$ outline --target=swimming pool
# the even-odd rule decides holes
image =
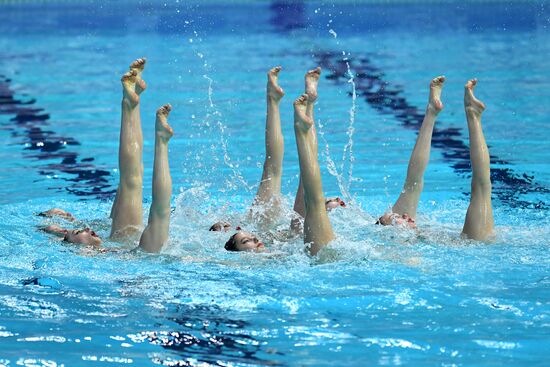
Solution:
[[[550,182],[548,117],[550,113],[549,11],[545,2],[468,4],[293,3],[282,2],[186,3],[176,1],[129,3],[107,1],[94,6],[81,2],[3,4],[0,16],[0,103],[1,146],[0,245],[0,365],[51,366],[136,365],[442,365],[544,365],[549,344],[549,300],[548,210]],[[261,173],[265,111],[265,71],[279,63],[284,69],[279,80],[286,94],[280,107],[285,143],[283,189],[290,203],[297,185],[298,166],[293,132],[291,100],[303,90],[303,72],[317,65],[324,67],[316,116],[320,125],[320,158],[326,195],[344,195],[351,208],[330,213],[337,236],[331,261],[313,261],[302,252],[302,241],[273,245],[285,255],[277,257],[226,253],[222,248],[227,236],[205,231],[219,217],[240,218],[252,200]],[[175,107],[169,120],[175,131],[170,150],[174,195],[170,245],[160,256],[124,251],[92,256],[54,241],[34,229],[41,221],[32,214],[54,206],[63,207],[96,227],[104,238],[110,233],[107,219],[116,184],[120,102],[119,78],[131,60],[145,55],[149,60],[144,76],[149,85],[141,103],[144,138],[144,207],[150,203],[154,110],[168,101]],[[458,240],[469,198],[468,140],[462,101],[464,81],[475,76],[480,80],[476,95],[487,104],[483,128],[493,157],[493,201],[498,238],[491,246]],[[371,224],[397,197],[426,100],[428,80],[442,73],[448,78],[442,97],[445,107],[438,120],[419,214],[420,237]]]

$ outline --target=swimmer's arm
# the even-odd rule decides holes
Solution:
[[[68,230],[56,225],[49,225],[47,226],[39,227],[39,229],[46,233],[54,235],[60,238],[64,237]]]
[[[394,248],[388,248],[384,246],[376,246],[375,249],[379,254],[378,259],[390,261],[411,267],[420,267],[423,263],[421,256],[411,256],[395,250]]]
[[[72,214],[68,212],[58,208],[52,208],[52,209],[42,212],[41,212],[36,215],[49,218],[58,217],[70,221],[75,221],[76,219]]]

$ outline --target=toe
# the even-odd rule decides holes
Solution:
[[[268,76],[271,77],[276,77],[282,68],[279,66],[273,68],[268,72]]]
[[[130,72],[128,72],[124,74],[123,75],[121,78],[122,81],[126,81],[133,76],[132,75]]]
[[[474,78],[470,80],[466,83],[466,88],[472,89],[477,84],[477,80],[478,79]]]
[[[434,78],[431,83],[432,86],[440,86],[445,81],[445,77],[443,76],[439,76],[435,78]]]

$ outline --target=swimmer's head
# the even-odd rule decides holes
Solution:
[[[98,235],[94,231],[89,228],[78,230],[66,230],[63,240],[71,243],[80,244],[91,246],[98,247],[100,246],[102,242]]]
[[[344,207],[345,209],[346,205],[345,202],[338,197],[334,197],[336,198],[330,198],[326,199],[325,204],[326,210],[329,211],[335,208],[342,207]]]
[[[384,225],[385,226],[390,225],[406,227],[414,229],[416,226],[415,220],[407,214],[399,215],[401,214],[391,212],[387,212],[379,218],[376,224]]]
[[[247,232],[243,231],[239,231],[233,235],[228,240],[225,245],[225,249],[228,251],[240,251],[261,252],[265,251],[264,245],[254,234]]]
[[[209,230],[210,231],[221,231],[226,232],[230,230],[231,228],[231,224],[227,222],[223,221],[219,221],[211,226]]]

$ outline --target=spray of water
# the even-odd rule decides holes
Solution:
[[[349,110],[349,125],[346,134],[348,137],[348,141],[343,150],[341,168],[342,175],[343,175],[345,163],[348,162],[348,174],[347,185],[345,186],[345,190],[342,190],[342,194],[346,197],[347,200],[352,200],[350,195],[352,182],[354,181],[353,176],[353,164],[354,160],[353,151],[353,135],[355,130],[354,128],[356,109],[356,100],[357,96],[356,91],[356,87],[353,73],[350,67],[349,62],[346,58],[347,74],[349,78],[347,81],[352,87],[352,104]]]
[[[238,169],[238,166],[232,163],[228,150],[226,134],[226,127],[222,120],[222,113],[215,107],[213,100],[213,79],[206,74],[202,76],[208,81],[208,96],[209,110],[213,111],[206,116],[208,117],[213,116],[214,120],[219,132],[220,144],[222,151],[224,164],[231,169],[233,180],[227,180],[228,186],[236,189],[234,182],[237,182],[241,185],[248,191],[252,191],[253,187],[248,184]]]
[[[325,137],[324,130],[323,131],[324,126],[320,120],[318,120],[317,125],[318,128],[317,131],[320,138],[323,142],[325,146],[324,154],[327,168],[329,173],[336,178],[338,186],[345,200],[349,201],[349,195],[347,192],[346,187],[343,176],[338,170],[338,168],[336,164],[332,158],[330,152],[330,147]]]
[[[346,62],[348,79],[347,82],[351,87],[352,97],[352,104],[349,110],[349,122],[346,134],[348,138],[348,140],[343,149],[341,163],[339,169],[331,157],[329,146],[324,136],[324,133],[322,129],[322,124],[319,123],[319,134],[325,145],[325,154],[329,173],[334,176],[337,180],[338,185],[344,199],[348,201],[352,201],[351,190],[351,186],[354,180],[353,175],[353,165],[354,161],[353,150],[353,139],[356,109],[356,100],[357,96],[356,91],[356,86],[353,72],[352,72],[348,58],[344,56],[344,61]],[[336,40],[337,45],[339,45],[338,36],[336,32],[332,28],[328,31]],[[346,179],[344,173],[346,166],[348,170]],[[332,22],[332,20],[326,25],[329,26]],[[346,52],[341,52],[345,56]]]

